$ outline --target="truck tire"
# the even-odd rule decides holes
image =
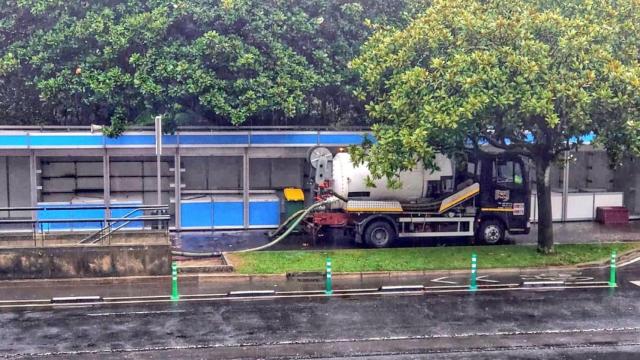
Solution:
[[[495,245],[499,244],[503,242],[505,238],[505,228],[502,222],[495,220],[486,220],[481,222],[481,224],[478,230],[478,240],[482,243],[488,245]]]
[[[366,227],[364,235],[365,241],[369,246],[377,248],[383,248],[388,247],[392,244],[396,237],[396,233],[394,228],[386,221],[374,221]]]

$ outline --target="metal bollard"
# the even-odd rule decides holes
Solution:
[[[332,263],[330,258],[326,258],[326,285],[325,294],[330,296],[333,292],[332,287]]]
[[[469,291],[473,292],[477,290],[477,257],[476,252],[472,253],[471,262],[471,277],[470,282]]]
[[[172,262],[172,289],[171,300],[175,301],[179,300],[180,296],[178,286],[178,267],[177,262]]]
[[[617,286],[616,277],[616,250],[612,250],[611,254],[610,263],[610,272],[609,287],[615,287]]]

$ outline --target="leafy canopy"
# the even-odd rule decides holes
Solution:
[[[352,95],[356,77],[347,67],[347,62],[357,55],[360,46],[372,32],[367,22],[401,24],[417,6],[406,0],[363,0],[357,1],[325,0],[96,0],[0,0],[0,122],[15,123],[19,121],[70,124],[111,123],[113,132],[118,133],[129,122],[148,123],[155,114],[164,114],[177,122],[186,121],[213,124],[278,124],[309,122],[352,122],[364,116],[363,105]]]
[[[628,151],[640,152],[640,2],[636,0],[605,1],[559,0],[435,0],[432,5],[403,29],[381,28],[366,42],[360,55],[349,64],[362,78],[361,98],[368,101],[367,110],[376,123],[374,127],[377,143],[353,151],[357,160],[370,159],[372,175],[393,177],[398,171],[412,167],[419,158],[429,160],[436,151],[451,151],[465,144],[483,142],[547,163],[569,147],[581,136],[594,133],[616,162]]]

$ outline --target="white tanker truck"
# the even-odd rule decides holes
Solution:
[[[315,173],[315,199],[320,201],[334,195],[342,200],[321,211],[314,212],[306,222],[306,229],[316,238],[321,237],[326,228],[339,228],[352,235],[355,241],[374,247],[388,247],[399,237],[470,237],[486,244],[496,244],[503,241],[507,232],[514,234],[526,234],[530,231],[529,215],[529,204],[530,195],[527,172],[523,162],[519,156],[503,154],[476,156],[469,155],[464,161],[455,162],[443,155],[436,155],[435,162],[438,168],[434,171],[428,170],[421,165],[414,169],[400,174],[401,189],[390,189],[384,179],[374,181],[374,187],[367,186],[367,178],[370,174],[366,165],[354,166],[348,153],[340,152],[334,156],[328,148],[316,148],[310,151],[309,161]]]

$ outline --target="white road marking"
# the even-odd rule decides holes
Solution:
[[[132,315],[142,315],[155,314],[178,313],[182,313],[187,312],[184,310],[169,310],[165,311],[149,311],[127,312],[120,312],[98,313],[94,313],[87,314],[85,315],[95,317],[102,316],[109,316]]]
[[[618,264],[618,268],[626,266],[634,263],[640,261],[640,257],[637,257],[635,258],[620,264]],[[607,267],[609,266],[608,264]]]
[[[591,281],[595,279],[592,277],[584,276],[580,273],[568,274],[560,273],[556,274],[542,273],[544,274],[530,275],[526,274],[520,276],[523,281]]]
[[[442,277],[435,279],[431,280],[432,282],[448,284],[457,285],[458,283],[456,282],[443,280],[443,279],[447,279],[449,277]]]
[[[640,281],[630,281],[631,283],[635,285],[640,287]]]
[[[499,281],[490,279],[487,279],[485,278],[489,275],[481,275],[483,276],[479,276],[475,279],[478,281],[482,281],[492,283],[499,283]]]

